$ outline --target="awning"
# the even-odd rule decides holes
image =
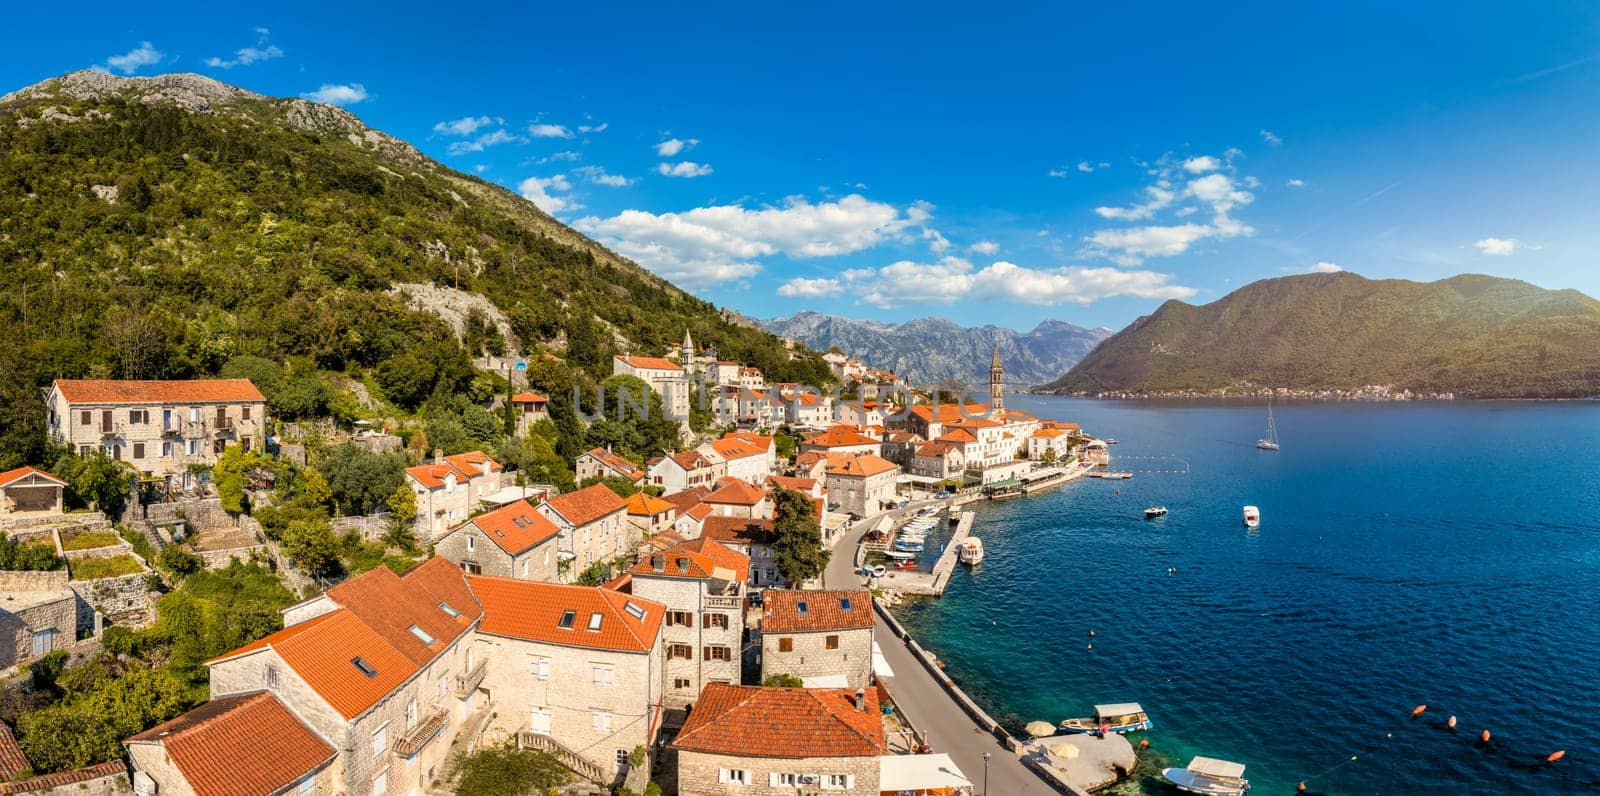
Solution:
[[[1018,479],[1014,478],[1007,478],[988,483],[984,486],[991,488],[1002,488],[1019,485]]]
[[[876,640],[872,641],[872,670],[874,675],[879,678],[890,678],[894,677],[894,673]]]
[[[820,688],[843,689],[848,688],[848,681],[845,674],[832,674],[828,675],[801,677],[804,688]]]
[[[940,788],[971,787],[973,783],[969,781],[946,753],[933,754],[881,756],[879,792],[912,791]]]
[[[1142,707],[1137,703],[1116,703],[1114,704],[1095,705],[1094,709],[1097,716],[1121,716],[1134,714],[1143,712]]]
[[[1223,778],[1241,778],[1245,770],[1245,765],[1213,758],[1196,756],[1187,767],[1189,771],[1214,777]]]

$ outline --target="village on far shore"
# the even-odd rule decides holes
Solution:
[[[0,666],[19,676],[46,658],[95,656],[113,630],[147,628],[158,620],[157,601],[178,586],[173,569],[220,570],[243,562],[267,568],[301,600],[281,610],[281,628],[206,661],[210,700],[122,740],[125,758],[36,776],[16,739],[0,724],[0,759],[18,792],[180,794],[395,794],[452,792],[463,759],[488,748],[538,749],[571,773],[567,793],[976,795],[992,773],[1026,792],[1082,791],[1126,776],[1133,755],[1119,735],[1105,740],[1103,765],[1088,746],[1076,781],[980,711],[888,614],[887,606],[909,595],[940,593],[973,522],[963,505],[1053,487],[1110,463],[1105,444],[1077,427],[1007,407],[1003,362],[994,352],[987,401],[914,390],[893,374],[836,351],[824,355],[843,395],[767,380],[759,369],[724,360],[686,337],[660,356],[616,355],[612,372],[648,383],[668,417],[689,418],[697,400],[714,421],[698,433],[684,420],[679,448],[644,460],[598,446],[567,462],[577,488],[537,482],[486,450],[417,450],[380,423],[322,424],[308,446],[304,426],[271,418],[264,393],[248,379],[169,381],[58,379],[45,391],[47,436],[74,460],[111,463],[133,488],[115,512],[84,497],[81,479],[28,466],[0,473],[0,530],[26,567],[0,572]],[[336,443],[409,459],[398,494],[332,518],[331,529],[374,557],[335,576],[310,563],[276,478],[323,479],[306,462]],[[549,423],[552,398],[527,390],[504,358],[481,366],[510,374],[514,389],[485,402],[520,438]],[[970,748],[932,745],[934,703],[973,724]],[[950,549],[923,552],[921,532],[936,521]]]

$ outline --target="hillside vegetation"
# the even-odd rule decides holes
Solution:
[[[474,378],[469,357],[516,348],[542,362],[534,386],[559,395],[608,375],[612,353],[664,350],[689,330],[697,341],[780,379],[819,382],[827,370],[811,356],[792,361],[776,337],[724,322],[716,309],[560,224],[511,191],[431,162],[407,144],[369,129],[345,111],[300,100],[269,99],[194,74],[131,79],[79,71],[0,98],[0,320],[8,334],[0,352],[0,465],[38,461],[42,453],[40,387],[56,377],[179,378],[216,375],[238,356],[279,363],[290,376],[312,382],[272,408],[278,416],[325,414],[331,394],[317,388],[336,374],[377,387],[378,397],[407,412],[469,392]],[[505,315],[513,340],[486,318],[471,318],[459,337],[435,314],[411,308],[391,287],[403,283],[433,283],[482,295]]]
[[[1546,290],[1522,281],[1468,274],[1425,284],[1403,280],[1371,280],[1349,273],[1303,275],[1255,282],[1203,307],[1172,300],[1105,341],[1067,374],[1043,389],[1066,393],[1127,392],[1148,393],[1220,389],[1238,386],[1338,389],[1384,384],[1421,392],[1450,392],[1473,397],[1558,398],[1600,394],[1600,302],[1573,290]]]

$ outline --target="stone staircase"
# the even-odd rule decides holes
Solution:
[[[549,753],[565,766],[581,777],[595,783],[603,783],[611,779],[600,767],[589,761],[549,736],[525,730],[517,733],[518,748],[530,748]]]

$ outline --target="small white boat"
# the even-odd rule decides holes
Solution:
[[[971,566],[981,563],[984,557],[984,550],[981,538],[968,536],[959,543],[957,552],[959,562]]]
[[[923,543],[919,541],[915,542],[902,539],[897,539],[892,545],[894,550],[905,552],[921,552],[925,549]]]
[[[910,561],[914,560],[918,557],[917,553],[893,550],[886,550],[881,553],[884,557],[893,561]]]
[[[1108,733],[1125,734],[1129,732],[1149,731],[1154,725],[1147,714],[1138,703],[1117,703],[1094,706],[1094,715],[1090,717],[1071,718],[1061,721],[1057,728],[1061,734],[1095,734],[1103,736]]]
[[[872,575],[877,578],[883,578],[887,573],[887,567],[883,565],[877,565],[872,568]]]
[[[1259,440],[1255,446],[1259,449],[1269,451],[1276,451],[1280,450],[1277,436],[1270,395],[1267,406],[1268,410],[1268,436]]]
[[[1114,439],[1108,439],[1103,441],[1108,445],[1115,445],[1119,444],[1119,441],[1113,438]]]
[[[1246,527],[1254,529],[1259,527],[1261,518],[1259,508],[1252,505],[1243,506],[1243,521]]]
[[[1168,514],[1168,509],[1163,506],[1152,506],[1144,509],[1144,516],[1147,518],[1154,518],[1164,516]]]
[[[1242,796],[1250,790],[1249,782],[1243,778],[1245,765],[1197,755],[1186,768],[1167,768],[1162,771],[1162,776],[1179,790],[1206,796]]]

